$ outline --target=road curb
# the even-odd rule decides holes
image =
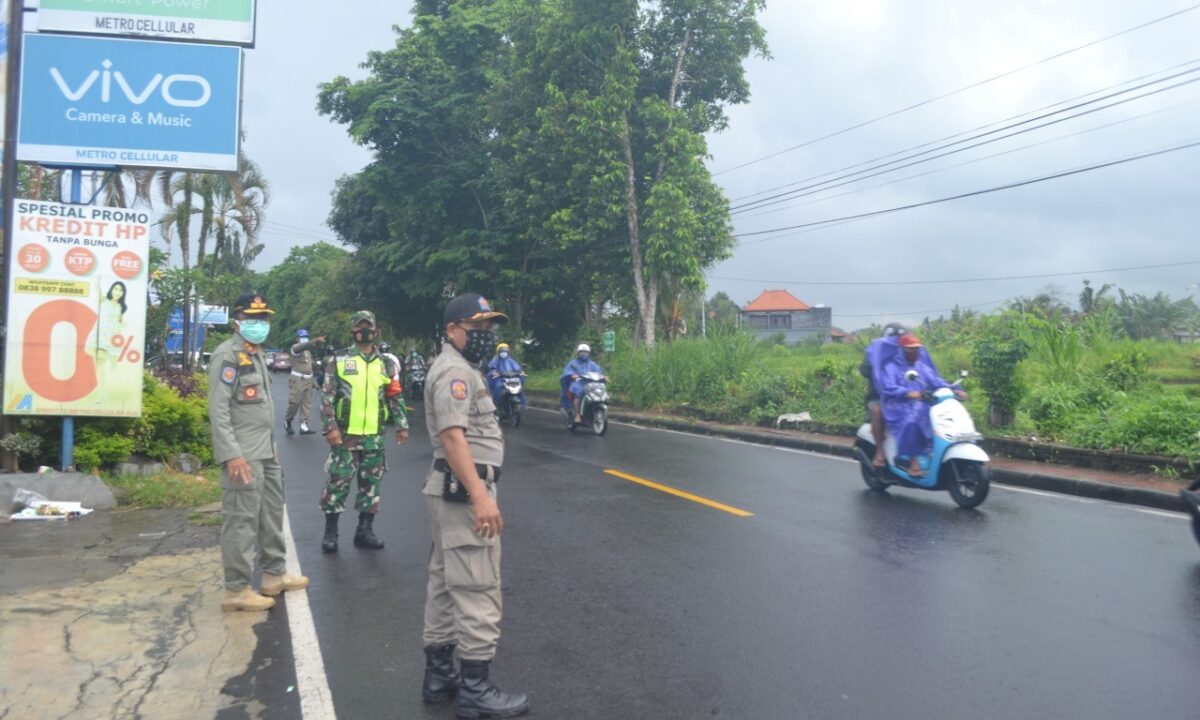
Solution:
[[[993,466],[990,471],[993,481],[1001,484],[1081,497],[1184,513],[1188,510],[1179,495],[1145,488],[1105,483],[1080,477],[1068,477]],[[780,435],[713,423],[659,416],[632,415],[609,409],[609,418],[616,421],[692,434],[727,438],[760,445],[783,447],[850,459],[854,459],[853,446],[796,436]],[[545,410],[557,410],[557,406],[542,402],[540,398],[528,397],[529,405]]]

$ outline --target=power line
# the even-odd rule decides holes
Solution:
[[[1194,77],[1180,82],[1079,112],[978,142],[934,155],[929,155],[946,149],[1074,110],[1186,75],[1200,73],[1200,66],[1180,73],[1015,123],[870,167],[731,208],[731,215],[776,205],[797,197],[801,197],[945,157],[1088,115],[1195,83],[1200,81],[1200,77]],[[894,167],[888,168],[907,161],[914,161]]]
[[[1019,296],[1012,297],[986,302],[967,305],[959,305],[955,307],[921,310],[902,312],[891,312],[871,314],[836,314],[840,318],[875,318],[901,316],[930,315],[936,313],[940,313],[951,312],[956,309],[969,309],[983,307],[1018,300]]]
[[[821,227],[834,223],[838,223],[869,218],[1000,191],[1007,190],[1123,164],[1200,146],[1200,141],[1194,141],[1181,145],[1167,148],[1034,178],[931,200],[864,213],[779,228],[738,234],[734,236],[738,238],[759,236],[794,230]],[[766,238],[746,244],[751,244],[780,238]]]
[[[927,171],[848,191],[801,202],[787,204],[777,208],[749,215],[745,217],[762,217],[786,211],[801,206],[818,203],[884,187],[935,174],[1060,141],[1109,128],[1151,116],[1196,104],[1198,99],[1158,109],[1044,140]],[[834,188],[824,188],[815,192],[823,192]]]
[[[943,137],[817,175],[771,187],[763,190],[732,198],[734,202],[749,199],[849,170],[941,143],[966,135],[1065,105],[1128,85],[1134,84],[1155,76],[1173,72],[1200,63],[1200,57],[1176,65],[1151,72],[1037,108],[1018,113],[1002,119],[977,126]],[[1161,82],[1171,78],[1160,78],[1157,82]],[[1128,88],[1126,92],[1132,91],[1140,88]],[[1138,87],[1146,87],[1152,82]]]
[[[863,281],[788,281],[725,277],[721,276],[708,276],[712,279],[739,282],[751,282],[771,285],[828,286],[893,286],[950,284],[1042,279],[1084,275],[1090,275],[1200,265],[1200,260],[1127,267],[1067,272],[986,277],[945,279],[919,280]]]
[[[834,132],[760,157],[714,173],[714,177],[747,167],[795,150],[803,148],[856,130],[983,85],[1021,72],[1039,65],[1074,53],[1116,38],[1157,24],[1200,8],[1200,4],[1196,4],[1070,49],[1052,55],[1042,59],[951,91],[856,124]]]

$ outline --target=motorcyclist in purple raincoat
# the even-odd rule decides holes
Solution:
[[[932,439],[932,428],[928,408],[922,399],[922,393],[950,387],[950,383],[941,378],[919,339],[912,333],[900,337],[895,343],[883,345],[872,359],[876,385],[882,400],[882,409],[885,421],[897,443],[896,463],[903,457],[909,460],[908,474],[914,478],[923,477],[924,473],[919,464],[919,457],[929,451]],[[967,397],[965,392],[954,388],[955,393],[961,400]],[[910,380],[909,371],[916,372],[915,376]]]

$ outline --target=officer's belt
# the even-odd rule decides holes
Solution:
[[[305,374],[293,370],[290,375],[304,379],[308,379],[313,377],[313,373]]]
[[[486,482],[494,483],[498,483],[501,473],[501,468],[497,466],[482,464],[476,464],[475,467],[480,478]],[[446,459],[435,459],[433,467],[434,471],[442,473],[449,473],[453,472],[450,465]]]

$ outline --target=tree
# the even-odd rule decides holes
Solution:
[[[330,226],[358,250],[354,264],[429,323],[448,295],[468,288],[497,296],[519,327],[534,329],[542,339],[557,342],[612,307],[618,314],[636,308],[646,344],[654,344],[661,284],[696,292],[703,286],[703,269],[728,254],[733,246],[727,202],[705,169],[705,133],[725,127],[724,106],[749,96],[740,63],[752,51],[766,52],[755,16],[763,0],[671,0],[642,6],[635,0],[429,0],[415,3],[413,27],[399,31],[396,48],[367,56],[368,78],[354,83],[341,76],[322,86],[317,106],[375,152],[370,167],[338,183]]]

